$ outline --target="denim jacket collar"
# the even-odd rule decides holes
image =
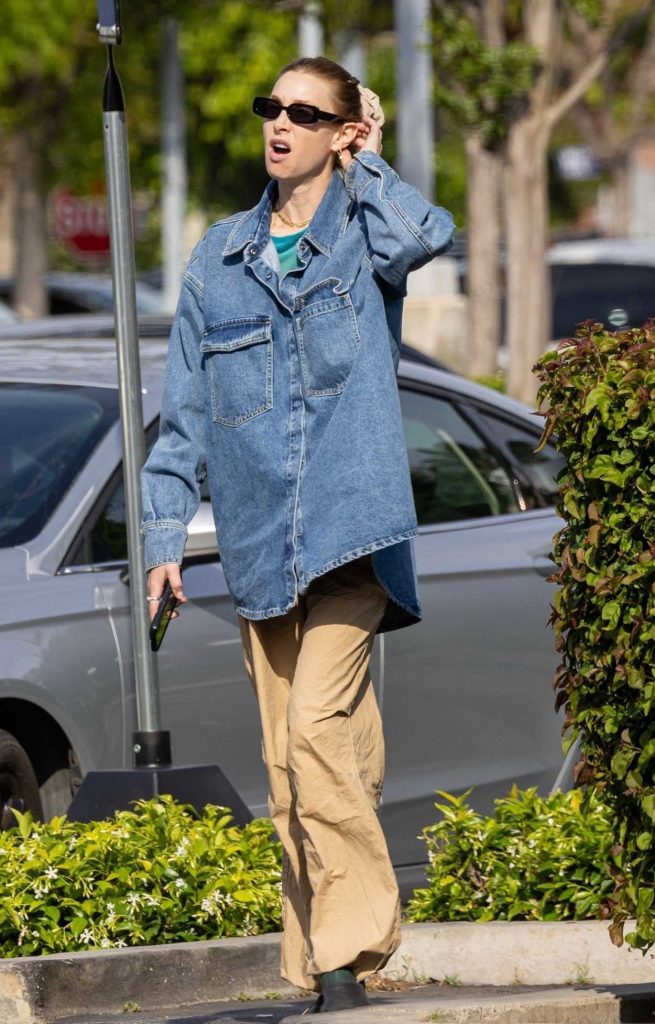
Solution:
[[[305,239],[324,255],[329,257],[346,227],[350,202],[347,197],[341,173],[335,170],[305,235]],[[253,249],[252,256],[258,255],[266,245],[270,234],[270,222],[272,208],[277,196],[277,183],[272,179],[268,184],[259,203],[239,220],[228,237],[223,253],[226,256],[242,251],[251,243]]]

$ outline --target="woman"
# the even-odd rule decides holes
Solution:
[[[282,976],[294,984],[320,992],[312,1013],[367,1004],[363,979],[384,965],[399,944],[399,895],[377,814],[383,775],[383,737],[368,667],[375,633],[418,622],[420,614],[411,542],[416,523],[396,382],[402,307],[408,273],[451,246],[452,218],[401,181],[380,156],[382,112],[374,97],[337,64],[322,58],[303,58],[284,67],[269,97],[255,98],[252,110],[264,118],[265,162],[271,180],[257,207],[211,226],[189,261],[171,336],[159,439],[143,471],[144,526],[151,611],[167,580],[184,603],[180,569],[188,524],[199,503],[199,482],[207,473],[223,568],[238,615],[246,667],[259,701],[272,817],[284,848]]]

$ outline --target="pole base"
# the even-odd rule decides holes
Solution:
[[[199,814],[208,803],[229,808],[237,825],[243,826],[249,823],[253,817],[249,809],[222,771],[217,765],[172,766],[98,771],[91,771],[86,774],[67,812],[69,821],[87,822],[111,817],[117,810],[132,810],[133,801],[171,794],[179,803],[190,804]]]

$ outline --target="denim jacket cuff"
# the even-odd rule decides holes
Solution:
[[[158,565],[169,563],[182,563],[187,534],[186,528],[181,524],[175,524],[159,521],[143,524],[142,531],[144,538],[144,546],[146,570],[148,571]]]
[[[363,150],[356,154],[344,176],[344,183],[349,199],[358,200],[364,190],[375,177],[384,179],[385,173],[396,174],[382,157],[370,150]]]

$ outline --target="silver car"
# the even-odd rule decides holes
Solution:
[[[559,521],[553,509],[562,457],[550,446],[534,455],[541,423],[525,406],[415,358],[401,360],[399,386],[419,524],[416,553],[424,615],[421,624],[377,637],[373,665],[374,680],[385,724],[387,769],[381,817],[403,892],[420,880],[426,851],[417,834],[434,819],[435,789],[460,792],[474,786],[473,805],[485,810],[514,783],[550,787],[562,764],[560,724],[554,712],[550,681],[557,658],[547,620],[553,587],[543,579],[554,569],[548,556]],[[113,340],[54,339],[0,342],[0,794],[6,822],[10,803],[21,799],[37,814],[63,813],[80,778],[89,770],[131,766],[131,735],[136,726],[132,674],[127,563],[116,366]],[[238,627],[219,559],[209,503],[205,500],[191,526],[184,572],[188,602],[157,655],[164,727],[171,730],[175,764],[218,762],[256,816],[266,814],[266,778],[261,760],[257,707],[243,667]],[[143,406],[149,444],[156,438],[166,341],[142,338]]]

